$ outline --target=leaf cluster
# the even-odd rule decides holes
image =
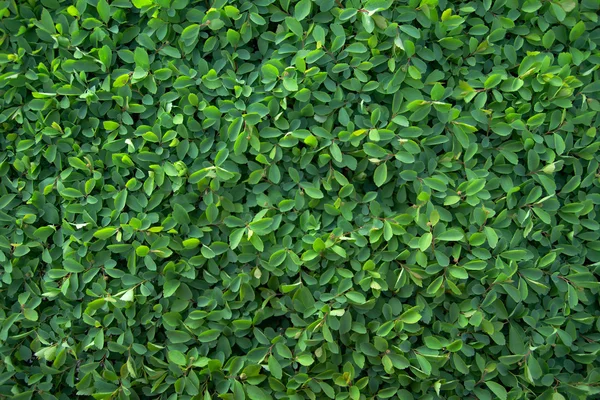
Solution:
[[[0,0],[0,397],[14,399],[219,399],[228,400],[531,399],[550,400],[598,398],[600,391],[600,151],[600,33],[598,0],[476,0],[468,2],[429,0]]]

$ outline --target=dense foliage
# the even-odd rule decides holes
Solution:
[[[476,0],[468,2],[428,0],[2,0],[0,8],[0,398],[25,399],[222,399],[226,400],[375,399],[585,399],[600,396],[600,154],[599,150],[600,36],[599,0]]]

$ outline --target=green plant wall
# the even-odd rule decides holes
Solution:
[[[600,124],[600,0],[397,0],[1,0],[0,5],[0,399],[327,400],[464,400],[567,400],[600,398],[600,139],[597,129]]]

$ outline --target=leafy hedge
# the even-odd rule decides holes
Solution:
[[[599,0],[489,0],[462,2],[439,0],[71,0],[0,0],[0,355],[0,398],[25,399],[213,399],[237,400],[302,399],[545,399],[552,400],[598,398],[600,391],[600,267],[600,103]]]

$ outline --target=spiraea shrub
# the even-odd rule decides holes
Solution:
[[[0,399],[323,400],[446,400],[591,399],[600,397],[600,135],[600,29],[598,0],[1,0],[0,5]]]

